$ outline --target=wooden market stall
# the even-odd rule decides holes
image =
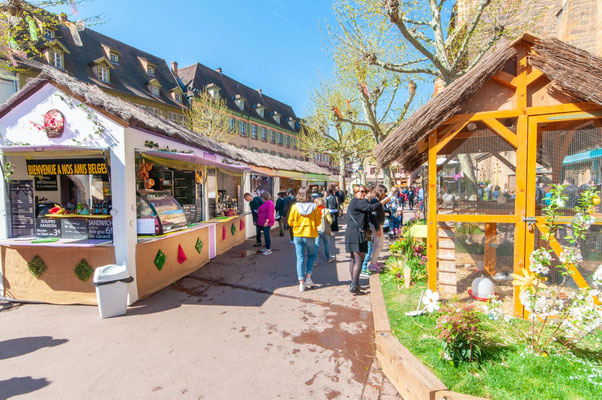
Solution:
[[[515,314],[522,314],[517,288],[512,287],[510,274],[529,266],[529,256],[533,249],[540,246],[539,239],[545,228],[542,210],[549,185],[565,183],[577,192],[602,185],[602,119],[602,59],[555,39],[542,39],[526,33],[521,38],[500,48],[480,62],[477,66],[443,90],[398,127],[373,153],[382,166],[398,161],[407,172],[428,163],[428,249],[428,287],[449,296],[466,291],[479,269],[491,277],[503,298],[512,299]],[[602,253],[601,219],[599,215],[587,241],[583,267],[573,269],[575,286],[586,287]],[[557,256],[562,250],[562,236],[558,235],[550,244]],[[560,278],[552,275],[549,282],[554,283]],[[459,273],[468,265],[470,273]],[[570,224],[571,216],[562,222]]]

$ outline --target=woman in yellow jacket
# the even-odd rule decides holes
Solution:
[[[301,187],[298,192],[297,197],[297,202],[291,206],[288,219],[288,223],[293,233],[297,259],[297,271],[299,283],[299,289],[302,293],[305,289],[315,285],[311,279],[311,275],[316,254],[316,239],[318,236],[318,227],[321,223],[322,217],[320,211],[312,201],[310,195],[305,187]]]

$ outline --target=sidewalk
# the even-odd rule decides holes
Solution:
[[[326,263],[322,250],[312,278],[318,287],[300,294],[296,277],[294,248],[286,238],[273,237],[273,256],[258,255],[250,240],[168,288],[135,304],[125,316],[101,321],[96,307],[78,306],[25,305],[0,307],[0,398],[73,399],[233,399],[241,398],[282,399],[390,399],[399,398],[376,365],[369,295],[354,297],[348,293],[349,277],[347,255],[338,252],[344,250],[343,234],[336,236],[337,263]]]

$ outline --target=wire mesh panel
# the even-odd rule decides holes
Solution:
[[[594,126],[592,121],[591,125],[578,129],[553,130],[557,125],[541,129],[538,133],[537,162],[537,186],[535,199],[536,203],[536,215],[542,215],[542,208],[551,201],[549,193],[552,184],[566,184],[565,194],[568,198],[566,213],[572,214],[572,209],[577,203],[580,193],[590,188],[595,187],[602,190],[602,129]]]
[[[440,151],[437,163],[438,193],[438,213],[459,214],[499,214],[510,215],[515,213],[514,205],[516,189],[516,152],[514,148],[499,136],[487,128],[475,123],[471,123],[466,131],[460,133],[453,139]]]

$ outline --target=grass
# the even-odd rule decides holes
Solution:
[[[485,319],[486,338],[488,343],[485,347],[486,357],[479,363],[463,364],[456,367],[439,358],[440,344],[435,331],[436,318],[429,315],[414,317],[406,317],[405,312],[416,309],[423,287],[404,289],[398,289],[394,282],[385,282],[381,279],[392,330],[398,340],[435,373],[450,390],[462,393],[489,398],[493,400],[562,399],[602,399],[602,335],[600,331],[585,344],[589,351],[581,348],[577,354],[552,355],[548,357],[536,356],[527,351],[524,344],[514,343],[516,335],[499,328],[499,324]]]

